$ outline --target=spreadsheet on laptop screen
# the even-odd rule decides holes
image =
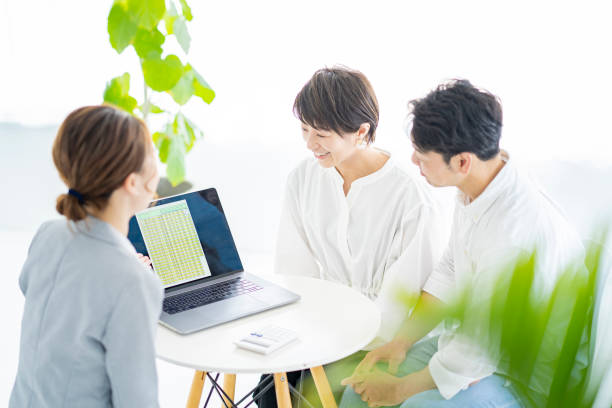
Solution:
[[[212,188],[153,201],[148,208],[138,213],[130,220],[128,238],[138,253],[147,256],[151,259],[153,268],[167,288],[203,278],[212,277],[232,272],[244,270],[219,198],[215,189]]]
[[[137,214],[136,218],[149,253],[154,269],[165,286],[188,282],[193,280],[210,276],[211,272],[205,257],[204,252],[199,240],[192,216],[185,200],[178,201],[149,208]]]

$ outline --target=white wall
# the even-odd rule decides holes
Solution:
[[[193,38],[190,59],[219,94],[210,107],[195,102],[188,110],[211,138],[226,143],[299,144],[297,126],[291,114],[292,98],[317,67],[342,63],[361,70],[371,79],[381,102],[380,144],[404,149],[402,130],[406,101],[422,95],[445,78],[465,77],[499,95],[505,105],[505,145],[521,155],[561,158],[608,159],[610,124],[607,119],[610,108],[612,57],[609,47],[612,30],[605,1],[516,1],[508,2],[478,1],[308,1],[191,1],[194,15],[190,30]],[[127,70],[137,73],[138,67],[133,50],[117,56],[108,43],[105,22],[111,1],[3,1],[0,17],[1,82],[0,121],[16,121],[29,124],[57,124],[75,106],[100,101],[106,80]],[[133,83],[137,96],[143,87]]]

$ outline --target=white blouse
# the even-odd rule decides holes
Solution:
[[[335,168],[322,168],[313,157],[304,161],[289,174],[279,230],[275,261],[275,273],[315,277],[341,283],[354,288],[375,301],[381,310],[382,321],[378,336],[369,348],[392,339],[406,315],[407,307],[397,299],[400,292],[418,294],[438,261],[447,242],[439,210],[426,185],[401,169],[390,158],[381,169],[365,177],[355,180],[346,196],[343,190],[343,179]]]

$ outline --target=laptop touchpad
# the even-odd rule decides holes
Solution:
[[[257,300],[248,295],[243,295],[213,303],[187,311],[171,315],[165,315],[162,320],[182,332],[189,332],[221,323],[227,322],[237,318],[249,315],[264,310],[267,303],[262,301]]]

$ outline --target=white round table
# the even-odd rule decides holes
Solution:
[[[275,384],[279,407],[290,406],[289,394],[285,372],[310,368],[324,406],[335,407],[327,379],[321,366],[339,360],[364,348],[376,336],[380,323],[380,313],[378,307],[368,298],[347,286],[319,279],[300,277],[272,275],[260,275],[265,279],[278,284],[300,295],[301,299],[295,303],[243,318],[189,335],[180,335],[162,326],[157,330],[157,356],[171,363],[196,369],[187,407],[197,407],[200,400],[206,372],[225,372],[224,389],[233,399],[236,373],[274,373]],[[233,342],[256,329],[261,329],[269,325],[282,326],[298,333],[299,339],[268,355],[263,355],[236,347]]]

